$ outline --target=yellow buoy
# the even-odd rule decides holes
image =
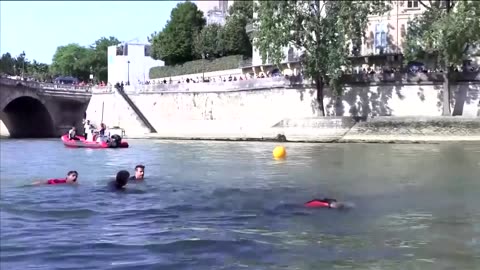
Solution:
[[[282,159],[286,157],[286,151],[285,147],[281,146],[276,146],[273,151],[273,157],[276,159]]]

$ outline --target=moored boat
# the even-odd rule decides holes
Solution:
[[[61,136],[61,139],[65,147],[74,148],[91,148],[95,149],[102,148],[128,148],[129,146],[128,142],[124,140],[118,135],[113,135],[110,140],[109,142],[101,141],[103,142],[91,141],[87,141],[84,136],[79,136],[77,135],[78,140],[70,140],[68,134]]]

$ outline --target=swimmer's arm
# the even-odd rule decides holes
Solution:
[[[354,204],[346,202],[335,202],[330,205],[330,208],[341,209],[349,209],[354,207]]]
[[[43,185],[48,183],[48,181],[36,181],[31,184],[32,185]]]

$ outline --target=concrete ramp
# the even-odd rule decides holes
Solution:
[[[356,119],[349,117],[314,117],[310,118],[304,118],[284,119],[273,126],[270,130],[271,133],[281,134],[285,136],[287,141],[295,141],[299,142],[303,141],[328,142],[333,142],[341,139],[356,123]]]
[[[357,123],[339,142],[377,142],[381,143],[396,142],[404,142],[408,143],[419,142],[470,141],[480,141],[480,118],[476,117],[469,118],[461,117],[375,117],[363,122]]]
[[[139,118],[143,123],[150,131],[151,133],[155,133],[157,132],[153,126],[144,115],[140,110],[125,92],[123,88],[123,86],[119,87],[114,87],[118,90],[117,91],[123,98],[137,115]]]

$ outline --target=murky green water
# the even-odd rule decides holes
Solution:
[[[454,144],[437,145],[287,144],[288,158],[284,161],[273,161],[270,155],[274,145],[268,143],[170,142],[130,140],[131,148],[101,150],[67,149],[57,140],[1,140],[1,162],[0,269],[353,269],[480,269],[480,145]],[[138,162],[146,165],[146,183],[128,185],[129,193],[113,193],[105,191],[106,182],[120,169],[132,169]],[[313,197],[333,197],[355,204],[355,208],[344,212],[325,209],[304,209],[301,204]],[[71,168],[80,172],[79,187],[63,186],[24,187],[34,180],[62,176]]]

